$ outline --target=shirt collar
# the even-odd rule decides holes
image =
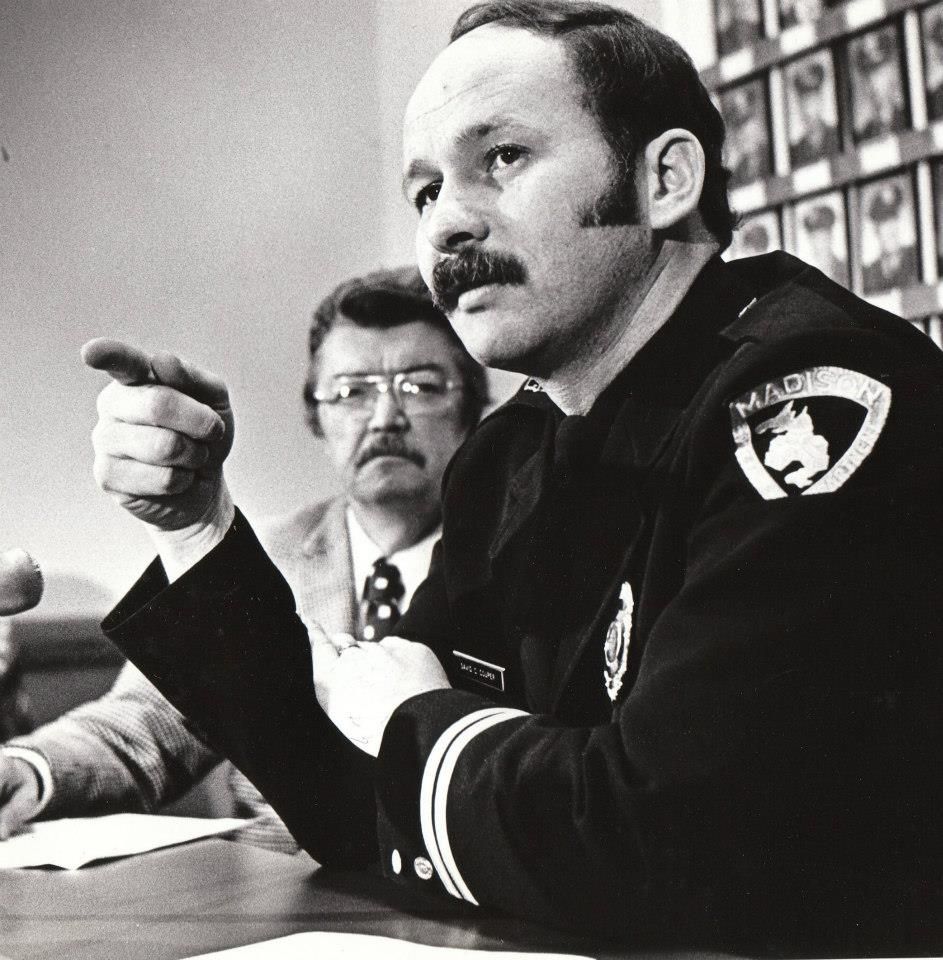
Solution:
[[[426,578],[431,560],[432,550],[441,533],[441,527],[437,528],[418,542],[391,554],[385,554],[374,543],[359,523],[353,510],[348,506],[346,512],[346,521],[351,551],[355,594],[359,600],[366,580],[376,560],[384,556],[399,569],[405,590],[401,603],[401,612],[405,612],[418,585]]]

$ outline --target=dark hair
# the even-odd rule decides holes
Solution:
[[[586,93],[585,105],[596,117],[626,180],[632,176],[639,150],[663,131],[676,127],[690,131],[700,142],[706,157],[705,178],[699,208],[705,224],[724,249],[729,245],[736,219],[730,208],[727,192],[730,173],[723,165],[724,124],[690,58],[677,43],[630,13],[590,0],[492,0],[468,7],[455,22],[450,36],[451,42],[488,23],[517,28],[561,40]]]
[[[329,332],[337,325],[345,323],[363,327],[390,328],[416,321],[422,321],[442,330],[450,341],[464,385],[462,416],[467,426],[476,424],[489,400],[487,377],[484,368],[471,357],[441,311],[435,307],[428,289],[415,266],[380,270],[342,282],[321,301],[313,313],[309,336],[309,367],[304,389],[304,398],[309,426],[317,435],[321,434],[317,403],[313,398],[316,356]]]

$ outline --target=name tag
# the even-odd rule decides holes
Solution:
[[[457,650],[453,650],[453,654],[456,658],[459,672],[470,679],[500,692],[505,691],[504,667],[489,663]]]

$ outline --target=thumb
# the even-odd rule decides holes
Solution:
[[[157,352],[151,359],[151,365],[159,383],[173,388],[200,402],[207,404],[217,411],[229,409],[228,391],[223,380],[214,374],[191,364],[168,352]]]

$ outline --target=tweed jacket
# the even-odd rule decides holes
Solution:
[[[125,664],[111,690],[97,700],[82,705],[29,735],[10,740],[10,744],[39,752],[50,765],[54,787],[43,817],[123,810],[152,811],[182,795],[222,759],[191,733],[183,717],[134,666]],[[260,535],[268,553],[291,586],[299,610],[332,632],[353,631],[357,621],[357,604],[352,581],[352,564],[345,517],[346,501],[338,497],[302,508],[260,526]],[[263,821],[276,816],[249,782],[233,768],[229,777],[239,816],[261,816]]]

